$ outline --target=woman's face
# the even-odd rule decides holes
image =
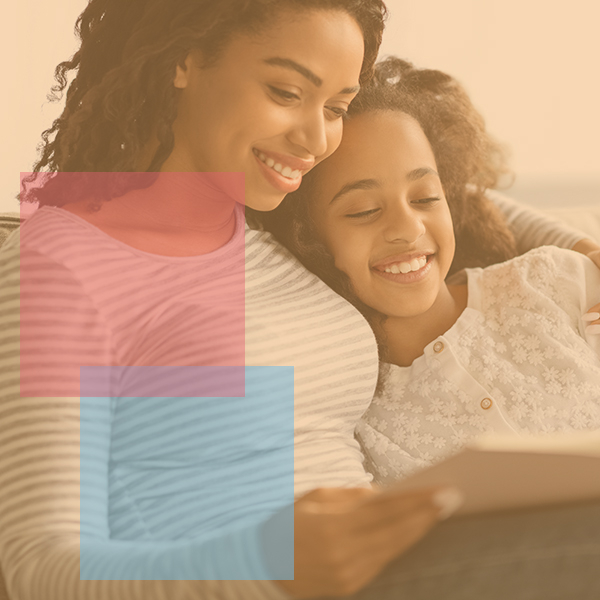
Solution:
[[[455,246],[452,221],[431,147],[419,124],[410,116],[397,112],[378,112],[358,116],[347,123],[342,143],[338,151],[315,171],[316,191],[311,201],[311,215],[317,225],[318,233],[334,257],[336,266],[350,277],[354,291],[363,302],[383,314],[393,317],[415,317],[434,307],[453,259]]]
[[[183,65],[177,67],[174,85],[181,90],[176,120],[174,124],[175,148],[162,169],[173,171],[240,172],[245,173],[245,197],[239,185],[232,184],[231,193],[236,200],[258,210],[271,210],[279,204],[286,194],[298,188],[304,174],[338,147],[342,134],[342,117],[357,92],[364,51],[364,42],[360,28],[353,18],[341,11],[314,10],[296,14],[284,13],[257,36],[239,35],[232,40],[213,66],[201,68],[201,58],[191,53]]]

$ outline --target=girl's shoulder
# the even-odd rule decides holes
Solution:
[[[505,286],[514,285],[518,280],[528,281],[533,284],[546,282],[548,278],[578,281],[588,271],[593,272],[597,270],[590,259],[577,252],[552,246],[542,246],[505,262],[489,266],[484,269],[467,269],[468,274],[478,273],[482,280],[490,283],[496,281]]]

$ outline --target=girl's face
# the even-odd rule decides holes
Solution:
[[[245,173],[245,191],[233,183],[230,191],[236,200],[258,210],[271,210],[279,204],[286,194],[299,188],[303,174],[338,148],[342,133],[342,117],[357,92],[364,51],[364,40],[359,26],[352,17],[341,11],[315,10],[293,15],[285,13],[269,27],[255,36],[239,35],[232,40],[213,66],[201,68],[201,57],[190,53],[183,65],[177,67],[174,85],[181,90],[176,120],[174,124],[175,148],[162,169],[172,171],[241,172]]]
[[[454,256],[455,244],[451,217],[430,145],[419,124],[409,115],[392,111],[363,114],[347,122],[343,141],[337,153],[317,169],[316,192],[311,202],[311,215],[317,224],[318,233],[334,257],[336,266],[349,276],[356,294],[365,304],[390,317],[414,317],[434,308]]]

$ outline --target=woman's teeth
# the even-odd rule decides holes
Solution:
[[[427,258],[424,256],[414,259],[409,262],[405,262],[395,263],[385,268],[384,270],[386,273],[399,274],[405,274],[410,272],[419,270],[424,267],[427,263]]]
[[[272,158],[266,156],[261,152],[255,152],[256,156],[265,164],[280,174],[284,177],[290,179],[297,179],[301,174],[301,170],[292,170],[289,166],[283,167],[280,163],[276,163]]]

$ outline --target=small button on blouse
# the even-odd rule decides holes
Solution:
[[[485,398],[483,399],[482,399],[480,404],[482,409],[487,410],[492,407],[493,402],[492,401],[490,398]]]
[[[441,353],[444,349],[444,343],[440,341],[438,341],[433,345],[433,349],[435,353]]]

